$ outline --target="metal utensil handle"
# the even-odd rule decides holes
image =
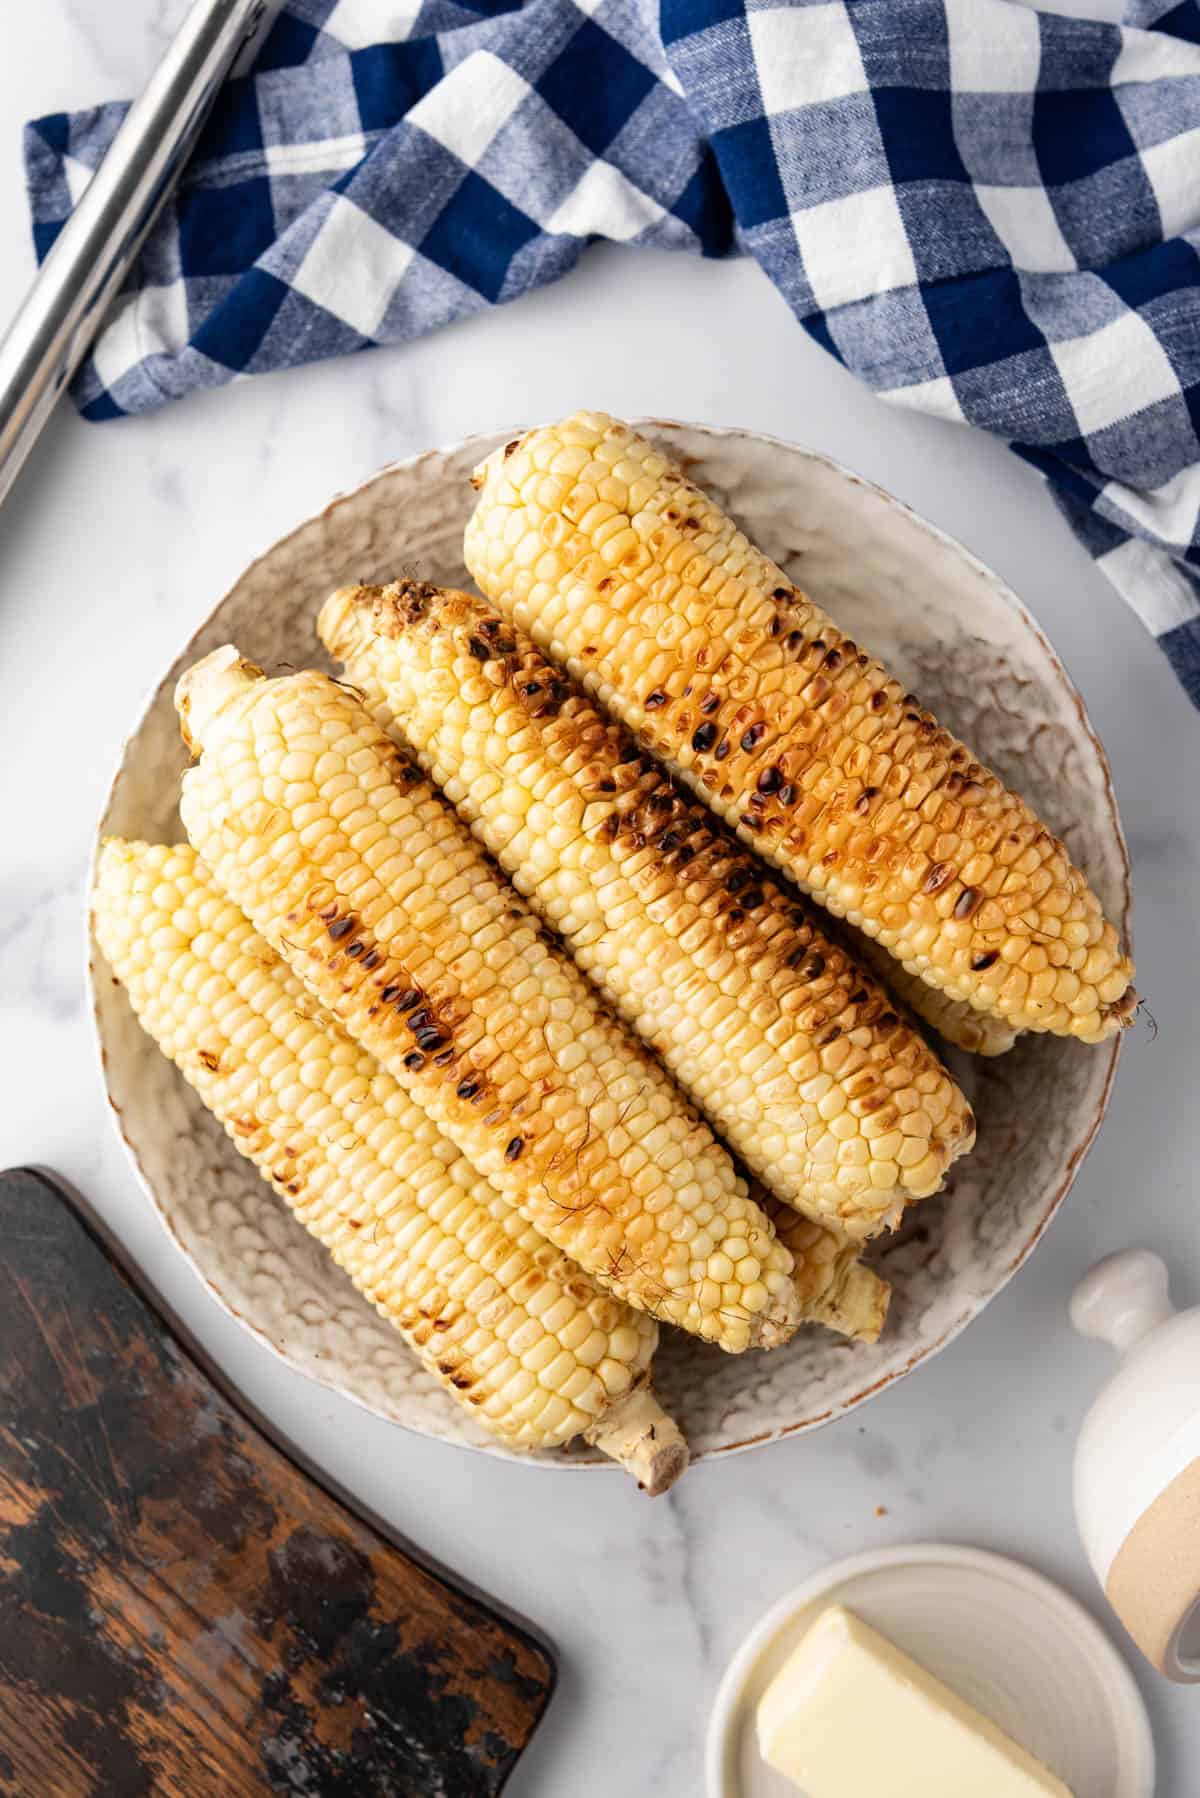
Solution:
[[[248,40],[258,41],[274,9],[269,0],[196,0],[143,94],[132,106],[108,152],[55,243],[8,332],[0,342],[0,502],[5,497],[61,393],[99,329],[107,309],[184,164],[223,81]]]

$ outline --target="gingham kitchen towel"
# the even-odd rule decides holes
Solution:
[[[811,335],[887,399],[996,432],[1041,470],[1085,544],[1159,639],[1193,700],[1200,705],[1200,3],[1140,0],[1121,25],[1058,16],[1004,0],[357,0],[288,0],[251,77],[230,85],[172,204],[74,388],[82,412],[95,420],[147,409],[201,386],[416,335],[557,278],[596,237],[716,255],[738,250],[755,256]],[[115,105],[38,120],[25,135],[38,254],[45,254],[124,115]]]

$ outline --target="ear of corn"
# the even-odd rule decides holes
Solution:
[[[457,1151],[401,1087],[320,1008],[212,879],[191,848],[109,840],[100,853],[92,909],[96,939],[145,1029],[177,1066],[241,1151],[458,1402],[512,1447],[557,1447],[581,1433],[611,1449],[653,1490],[669,1484],[687,1462],[683,1441],[646,1386],[658,1327],[605,1292],[538,1233]]]
[[[186,732],[203,754],[184,778],[181,812],[190,840],[224,887],[313,993],[418,1101],[462,1152],[539,1229],[619,1297],[731,1350],[786,1340],[800,1318],[789,1255],[736,1176],[728,1156],[653,1060],[602,1007],[576,968],[549,942],[517,894],[496,875],[467,830],[376,725],[358,698],[324,676],[306,672],[269,682],[231,649],[216,652],[183,676],[176,696]]]
[[[1022,1028],[1098,1041],[1120,1028],[1133,1011],[1132,968],[1086,879],[1030,809],[757,550],[715,504],[630,428],[598,413],[580,413],[558,425],[532,430],[488,459],[475,476],[481,494],[465,536],[466,561],[482,590],[578,678],[753,846],[930,984]]]
[[[821,932],[808,910],[689,798],[520,633],[481,601],[413,582],[338,593],[323,608],[320,634],[383,725],[403,738],[536,910],[565,938],[582,967],[773,1193],[856,1239],[894,1222],[905,1201],[938,1190],[949,1162],[974,1140],[971,1114],[962,1095],[919,1035],[898,1017],[888,996]]]

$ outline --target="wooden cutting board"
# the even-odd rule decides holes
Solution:
[[[18,1798],[230,1798],[272,1792],[340,1798],[483,1798],[499,1792],[548,1703],[555,1682],[554,1659],[532,1634],[398,1545],[279,1449],[145,1294],[83,1202],[41,1173],[0,1173],[0,1793]]]

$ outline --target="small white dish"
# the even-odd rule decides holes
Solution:
[[[734,1656],[718,1691],[709,1731],[706,1756],[706,1798],[797,1798],[797,1788],[760,1760],[755,1733],[755,1712],[761,1695],[821,1608],[833,1602],[853,1610],[995,1722],[1059,1776],[1077,1798],[1154,1798],[1155,1756],[1148,1716],[1132,1674],[1095,1621],[1077,1601],[1041,1575],[1005,1557],[957,1546],[926,1544],[890,1548],[836,1563],[800,1586],[771,1609]]]

